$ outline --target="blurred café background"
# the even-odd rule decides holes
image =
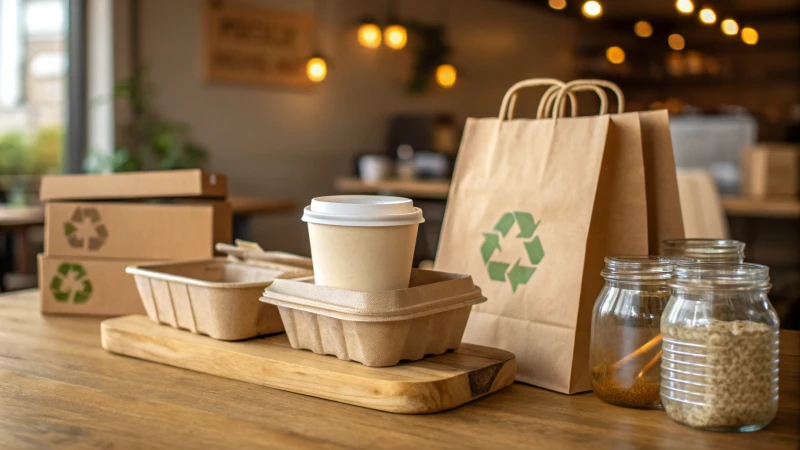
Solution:
[[[505,90],[518,80],[535,77],[611,79],[623,88],[627,110],[669,109],[683,213],[688,237],[730,237],[747,242],[747,260],[770,265],[773,284],[772,299],[786,329],[800,327],[800,0],[271,0],[0,0],[0,290],[35,287],[35,255],[42,250],[43,212],[36,198],[40,176],[47,173],[104,172],[200,167],[229,175],[237,237],[255,240],[265,248],[309,254],[306,228],[298,218],[311,197],[335,193],[385,193],[411,197],[424,209],[427,221],[421,230],[415,260],[424,266],[434,259],[452,169],[466,117],[495,117]],[[539,98],[528,92],[519,99],[518,117],[534,117]],[[598,104],[587,92],[579,94],[580,113],[593,114]]]

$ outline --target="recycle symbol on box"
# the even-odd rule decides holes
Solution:
[[[519,286],[528,282],[536,270],[536,266],[541,262],[544,256],[544,251],[539,237],[534,235],[541,221],[536,222],[531,213],[516,211],[505,213],[499,220],[491,232],[483,233],[484,239],[481,249],[481,254],[491,280],[501,282],[509,282],[514,293]],[[501,254],[503,251],[500,246],[501,238],[505,238],[516,222],[520,231],[516,237],[524,247],[529,261],[523,261],[519,257],[513,265],[508,263],[491,260],[495,253]]]
[[[104,244],[109,233],[105,225],[101,223],[101,218],[99,213],[96,208],[88,207],[79,207],[75,209],[70,220],[64,223],[64,234],[70,246],[74,248],[86,248],[89,250],[97,250]],[[83,236],[79,229],[83,224],[87,219],[93,227],[94,236]]]
[[[64,303],[69,302],[77,304],[85,303],[90,300],[93,290],[92,282],[86,277],[87,273],[83,266],[77,263],[66,262],[59,265],[57,272],[51,280],[50,289],[56,301]],[[68,286],[71,284],[75,285],[72,287]]]

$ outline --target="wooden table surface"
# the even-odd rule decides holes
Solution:
[[[231,196],[227,199],[231,203],[233,215],[274,214],[288,212],[295,208],[295,203],[287,200],[274,199],[242,196]]]
[[[591,393],[568,396],[516,383],[504,390],[451,411],[431,415],[409,416],[384,413],[110,354],[100,348],[99,318],[39,315],[36,291],[0,296],[0,448],[192,448],[304,448],[315,449],[338,448],[437,448],[456,449],[481,448],[590,449],[648,448],[681,449],[797,449],[800,444],[800,332],[781,332],[780,409],[774,423],[760,432],[740,434],[696,431],[673,422],[663,412],[627,409],[603,404]]]
[[[783,197],[784,198],[753,198],[734,196],[723,196],[722,199],[723,206],[727,214],[733,216],[775,218],[794,219],[800,218],[800,199]]]

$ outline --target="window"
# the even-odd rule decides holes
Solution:
[[[67,0],[0,0],[0,175],[22,175],[61,172],[67,106]]]

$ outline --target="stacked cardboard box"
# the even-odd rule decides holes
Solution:
[[[103,315],[145,313],[133,277],[124,273],[127,266],[148,261],[209,258],[213,256],[215,242],[231,242],[232,213],[230,204],[226,202],[227,182],[225,176],[205,173],[199,170],[144,172],[106,175],[64,175],[43,177],[39,198],[45,203],[45,253],[39,256],[39,279],[42,312]]]

